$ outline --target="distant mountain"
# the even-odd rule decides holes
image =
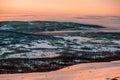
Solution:
[[[48,21],[2,21],[4,22],[0,22],[0,30],[14,31],[26,33],[41,32],[48,31],[52,31],[67,30],[79,30],[84,29],[99,28],[104,28],[102,26],[96,25],[83,24],[70,22],[62,22]]]

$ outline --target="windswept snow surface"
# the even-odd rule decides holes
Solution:
[[[20,80],[120,80],[120,61],[115,61],[113,62],[96,63],[90,63],[80,64],[64,68],[60,70],[56,71],[48,72],[36,73],[32,73],[16,74],[1,74],[0,76],[0,80],[17,80],[15,79]]]

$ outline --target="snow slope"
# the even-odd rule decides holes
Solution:
[[[115,80],[120,80],[120,61],[113,61],[115,62],[111,62],[97,63],[90,63],[80,64],[68,67],[65,68],[57,71],[48,72],[40,73],[32,73],[16,74],[1,74],[0,76],[0,80],[114,80],[114,78],[116,78]]]

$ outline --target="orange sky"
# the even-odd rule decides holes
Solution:
[[[98,15],[120,15],[120,0],[0,0],[0,12],[1,16],[3,14],[12,14],[10,15],[19,14],[21,15],[26,14],[33,14],[31,15],[36,14],[50,14],[54,15],[61,14],[69,14],[78,15],[82,14],[89,15],[87,14]]]

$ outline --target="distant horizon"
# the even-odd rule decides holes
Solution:
[[[1,17],[0,21],[50,21],[65,22],[75,22],[79,23],[88,24],[100,25],[105,27],[116,28],[120,30],[120,22],[119,24],[120,20],[120,16],[118,15],[119,16],[115,15],[77,15],[79,16],[75,15],[71,15],[71,16],[69,15],[65,16],[67,15],[62,15],[58,16],[54,15],[53,16],[45,15],[13,15],[15,16],[7,15],[0,15],[0,19]]]
[[[119,6],[120,8],[119,2],[120,4],[120,0],[74,0],[76,1],[70,0],[0,0],[0,12],[1,10],[0,14],[2,15],[7,14],[16,15],[14,14],[25,15],[30,14],[35,15],[39,15],[37,14],[44,15],[42,14],[49,15],[62,15],[66,14],[67,16],[67,14],[72,15],[120,15],[120,10]]]
[[[120,25],[119,20],[120,22],[120,4],[119,6],[120,0],[74,0],[76,1],[70,0],[0,0],[0,21],[37,21],[35,20],[44,21],[54,21],[71,22],[76,22],[81,23],[94,24],[107,26],[114,27],[119,27]],[[80,17],[79,19],[77,18]]]

